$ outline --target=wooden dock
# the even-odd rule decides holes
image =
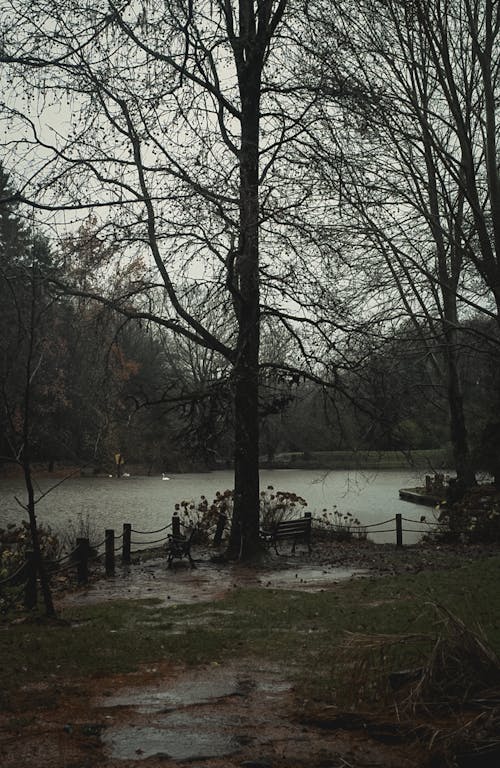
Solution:
[[[407,489],[399,489],[399,495],[400,499],[406,501],[430,507],[434,507],[442,501],[444,500],[444,496],[440,496],[426,492],[424,488],[409,488]]]

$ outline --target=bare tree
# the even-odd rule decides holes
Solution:
[[[3,297],[3,317],[9,322],[9,330],[2,345],[2,363],[0,371],[0,383],[3,431],[3,447],[7,452],[0,459],[16,464],[22,469],[27,497],[26,503],[18,501],[27,513],[36,568],[39,576],[47,616],[55,616],[55,611],[49,581],[42,554],[36,516],[37,497],[32,476],[33,450],[36,432],[35,404],[42,411],[47,400],[40,396],[40,391],[49,392],[54,381],[47,374],[47,358],[51,355],[50,344],[45,335],[47,315],[51,313],[52,301],[46,295],[36,259],[36,247],[32,246],[31,266],[27,261],[28,254],[24,254],[25,259],[0,268],[0,293]]]
[[[16,146],[19,177],[17,200],[52,214],[55,225],[65,216],[92,210],[98,219],[101,236],[113,243],[109,259],[78,285],[60,284],[60,289],[101,301],[127,317],[145,318],[222,357],[231,365],[235,431],[234,443],[235,505],[229,551],[232,556],[251,557],[259,548],[259,430],[258,385],[261,311],[278,316],[300,355],[307,347],[297,341],[296,322],[305,320],[306,302],[294,303],[293,287],[283,293],[284,276],[295,288],[298,278],[291,268],[305,238],[306,203],[315,187],[306,164],[294,163],[292,147],[308,141],[313,118],[308,115],[318,93],[296,88],[293,51],[307,21],[300,5],[289,0],[188,0],[60,5],[50,0],[13,0],[2,20],[2,48],[0,54],[11,89],[2,110],[12,148]],[[142,278],[116,283],[112,291],[105,276],[124,270],[130,258],[143,258]],[[206,307],[216,304],[226,316],[235,336],[217,333],[206,321]],[[188,300],[197,284],[197,302]]]
[[[495,4],[481,0],[460,0],[406,3],[401,0],[359,3],[355,11],[342,1],[329,8],[316,8],[315,24],[325,31],[321,39],[335,41],[318,59],[327,99],[338,83],[338,59],[342,58],[344,75],[363,96],[349,105],[348,128],[339,136],[336,123],[327,129],[327,156],[321,157],[326,176],[337,185],[341,178],[341,220],[337,230],[354,262],[361,266],[370,301],[379,305],[394,302],[394,318],[400,312],[410,317],[435,369],[437,382],[446,382],[450,425],[457,475],[465,485],[474,482],[464,406],[459,360],[463,334],[459,340],[460,322],[478,312],[500,319],[498,299],[500,256],[498,231],[500,182],[496,161],[499,138],[494,107],[494,94],[498,90],[500,22]],[[444,366],[434,352],[436,340],[443,350]],[[325,108],[325,125],[331,116]]]

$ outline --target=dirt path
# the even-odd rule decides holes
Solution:
[[[297,701],[287,676],[287,666],[263,666],[259,660],[246,658],[221,666],[214,664],[192,670],[166,662],[131,673],[95,679],[77,679],[62,683],[52,680],[17,691],[11,709],[0,713],[0,767],[9,768],[173,768],[190,763],[198,768],[421,768],[430,765],[428,753],[415,742],[399,743],[395,735],[359,722],[354,730],[322,713],[319,717],[312,702]],[[400,553],[392,547],[361,546],[356,547],[318,546],[311,558],[307,553],[271,559],[258,569],[212,565],[201,552],[196,570],[182,566],[167,572],[164,561],[144,560],[111,579],[96,581],[91,587],[58,594],[58,604],[93,602],[119,597],[159,597],[167,603],[184,603],[217,599],[235,586],[254,585],[310,590],[330,588],[334,582],[361,572],[376,574],[415,571],[431,567],[440,569],[489,552],[484,548],[466,551],[423,548],[410,548]]]
[[[49,684],[18,692],[17,711],[0,715],[0,764],[5,768],[162,768],[191,764],[205,768],[232,768],[238,766],[261,768],[336,768],[342,766],[400,768],[414,768],[425,765],[424,749],[395,744],[389,745],[360,731],[330,730],[307,724],[309,711],[305,704],[301,718],[284,671],[277,667],[260,667],[257,661],[246,659],[224,667],[208,666],[193,671],[174,667],[167,663],[143,669],[137,673],[92,680],[78,680],[54,690]]]

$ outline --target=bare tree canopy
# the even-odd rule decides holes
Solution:
[[[330,121],[318,159],[324,182],[340,189],[341,212],[332,231],[343,245],[343,253],[355,270],[362,293],[394,316],[405,312],[427,351],[437,379],[447,386],[451,433],[457,472],[466,485],[474,481],[465,420],[459,358],[464,336],[458,333],[464,322],[478,313],[500,322],[498,287],[500,283],[500,180],[498,164],[500,137],[495,101],[499,87],[500,21],[496,4],[482,0],[453,0],[409,3],[398,0],[358,2],[355,7],[341,2],[309,4],[309,13],[318,34],[317,54],[312,66],[323,75],[325,110],[336,110],[339,72],[361,96],[349,104],[349,114],[343,123]],[[440,362],[433,352],[437,342],[445,352]],[[472,324],[468,328],[473,335],[486,327]],[[489,339],[496,344],[495,331]]]
[[[15,152],[18,181],[16,199],[42,211],[55,228],[90,211],[97,217],[97,235],[110,244],[83,282],[60,281],[60,289],[101,301],[127,316],[149,319],[218,354],[232,365],[235,417],[235,510],[231,549],[240,555],[258,548],[258,383],[261,313],[280,324],[290,341],[289,362],[296,369],[298,358],[312,347],[307,338],[316,335],[324,344],[329,334],[308,305],[307,290],[314,281],[316,251],[310,221],[324,203],[316,194],[311,170],[294,155],[294,147],[306,147],[313,137],[316,90],[301,86],[296,71],[301,33],[308,20],[300,5],[289,0],[195,1],[68,4],[61,6],[53,2],[14,0],[3,12],[1,57],[10,89],[1,112]],[[296,326],[306,321],[309,331],[299,340]],[[208,319],[214,306],[223,322],[216,324]]]

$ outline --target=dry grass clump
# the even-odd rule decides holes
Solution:
[[[463,621],[441,606],[436,606],[440,619],[440,630],[430,655],[416,683],[410,687],[404,706],[409,714],[422,711],[430,718],[447,712],[450,720],[434,727],[429,746],[441,754],[441,765],[471,768],[500,765],[500,660],[488,643],[480,627],[474,630],[466,626]]]
[[[338,674],[336,685],[336,704],[352,710],[394,703],[394,687],[399,688],[420,677],[421,669],[413,666],[411,662],[420,655],[418,649],[428,648],[431,640],[430,635],[413,633],[407,634],[372,634],[347,632],[341,650],[337,668]]]
[[[487,700],[490,705],[500,705],[500,660],[490,646],[480,628],[471,629],[459,618],[443,607],[434,605],[439,617],[439,631],[431,652],[422,667],[422,671],[415,684],[411,686],[404,704],[409,711],[416,712],[423,709],[432,714],[444,711],[455,712],[460,709],[483,706]]]
[[[347,705],[351,711],[371,711],[374,718],[392,719],[399,733],[411,734],[429,747],[429,765],[444,767],[467,768],[500,765],[500,660],[488,643],[480,627],[471,628],[444,607],[432,604],[437,616],[436,632],[431,634],[383,635],[349,634],[344,644],[342,660],[343,666],[338,688],[345,693],[339,697],[338,706]]]

